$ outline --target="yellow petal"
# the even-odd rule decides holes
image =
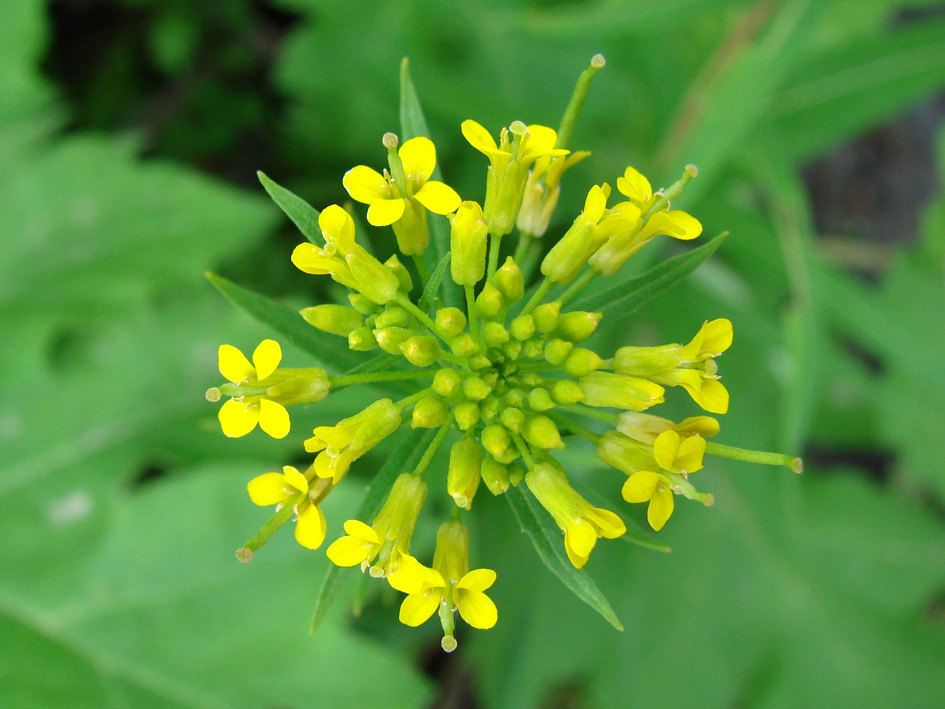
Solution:
[[[617,179],[617,189],[626,196],[637,203],[644,204],[653,196],[653,191],[649,180],[633,167],[627,167],[623,176]]]
[[[373,202],[368,210],[367,217],[369,223],[373,226],[387,226],[399,220],[403,214],[405,209],[405,200],[401,198],[388,198]]]
[[[434,144],[429,138],[418,136],[407,141],[400,147],[398,154],[402,161],[408,180],[412,180],[418,185],[422,185],[431,178],[436,162],[436,153]]]
[[[430,618],[440,605],[441,595],[439,592],[432,592],[426,595],[420,593],[408,595],[404,600],[400,608],[399,617],[400,622],[411,627],[416,627],[420,625]]]
[[[625,501],[632,503],[637,503],[644,502],[651,499],[660,480],[660,476],[656,473],[648,471],[639,471],[630,476],[624,484],[622,490],[622,495]]]
[[[462,618],[471,626],[478,629],[490,629],[497,623],[497,608],[490,598],[483,593],[464,590],[458,594],[457,607]]]
[[[719,432],[720,428],[718,421],[708,416],[697,416],[684,419],[681,423],[675,426],[676,430],[681,433],[696,434],[705,437],[713,437]]]
[[[580,520],[567,525],[565,533],[565,546],[576,556],[580,558],[586,559],[596,544],[598,537],[596,528],[588,521],[584,519]]]
[[[371,527],[357,519],[349,519],[344,524],[344,530],[349,536],[360,539],[365,542],[375,544],[379,543],[379,539],[375,530]]]
[[[701,352],[706,355],[716,356],[724,352],[731,346],[733,339],[733,330],[731,321],[724,318],[720,318],[715,320],[705,323],[701,329],[703,333],[703,339],[701,348]]]
[[[589,559],[587,556],[583,557],[576,555],[569,544],[565,543],[565,550],[570,561],[575,568],[580,569],[584,567]]]
[[[262,381],[271,375],[277,369],[282,357],[281,347],[275,340],[269,339],[265,339],[258,345],[253,354],[253,363],[255,367],[257,381]]]
[[[259,424],[263,431],[272,437],[278,439],[284,438],[289,433],[290,427],[290,421],[288,412],[285,407],[274,401],[267,399],[261,399],[259,406]]]
[[[298,471],[294,466],[283,466],[283,470],[284,482],[299,492],[308,492],[309,488],[308,482],[303,474]]]
[[[674,496],[667,483],[662,480],[650,501],[647,513],[647,518],[650,525],[655,531],[659,531],[670,517],[674,508]]]
[[[436,573],[408,554],[401,554],[397,564],[397,570],[387,577],[389,584],[395,589],[409,595],[419,593],[433,586],[438,574],[434,577],[430,572]]]
[[[224,344],[220,346],[218,352],[218,360],[220,373],[231,382],[238,383],[247,381],[255,376],[255,370],[239,349],[233,346]]]
[[[355,245],[355,229],[352,217],[339,205],[329,205],[319,213],[319,226],[326,241],[334,244],[341,253],[346,254],[352,251]]]
[[[334,426],[324,426],[316,427],[313,431],[314,437],[325,443],[329,447],[338,450],[350,444],[361,424],[360,420],[350,421],[345,420]]]
[[[526,147],[527,151],[536,155],[556,154],[555,145],[557,138],[556,131],[550,127],[534,124],[528,126],[528,137]],[[566,151],[557,154],[566,154],[570,151]]]
[[[310,243],[303,243],[295,247],[291,256],[292,263],[303,272],[315,275],[324,275],[336,272],[339,266],[345,266],[338,258],[329,256],[321,249]]]
[[[326,533],[326,521],[323,513],[317,505],[307,504],[300,510],[295,529],[295,539],[303,546],[309,549],[316,549],[320,547],[324,540]]]
[[[622,519],[615,513],[605,509],[599,508],[592,508],[591,512],[587,514],[588,518],[596,525],[597,529],[598,535],[608,539],[614,539],[623,535],[626,531],[626,527]]]
[[[496,572],[492,569],[476,569],[465,574],[456,585],[456,589],[464,589],[475,592],[481,592],[491,587],[496,582]]]
[[[698,436],[691,436],[682,440],[676,455],[675,465],[678,470],[685,473],[693,473],[702,469],[704,456],[706,447],[706,440]]]
[[[432,180],[425,183],[421,189],[414,195],[415,199],[430,211],[442,215],[449,214],[457,210],[462,200],[453,188],[441,182]]]
[[[326,551],[327,557],[336,565],[342,567],[350,567],[358,565],[372,558],[376,546],[361,539],[350,536],[345,536],[338,539],[330,545]]]
[[[381,174],[367,166],[359,165],[347,171],[343,179],[343,185],[353,200],[366,204],[372,204],[376,201],[390,198],[392,193],[389,182]]]
[[[233,399],[224,403],[219,412],[218,416],[223,432],[227,437],[236,438],[246,435],[255,428],[259,420],[259,407],[255,404],[245,404]]]
[[[675,430],[668,430],[659,435],[654,443],[654,457],[661,468],[673,471],[677,470],[676,463],[677,454],[679,450],[681,437]]]
[[[461,125],[461,130],[463,135],[472,147],[490,157],[497,154],[509,154],[504,151],[500,151],[493,137],[483,126],[472,120],[465,120]]]
[[[267,506],[277,504],[284,501],[289,497],[284,488],[285,480],[283,474],[275,472],[269,472],[256,477],[247,484],[248,493],[253,503],[260,506]]]
[[[586,198],[583,213],[585,219],[595,223],[600,220],[606,207],[606,202],[607,198],[604,189],[600,186],[595,185],[590,189]]]
[[[705,410],[711,413],[719,414],[723,414],[727,413],[729,404],[729,394],[724,386],[718,379],[710,378],[704,378],[698,391],[694,392],[692,388],[686,387],[695,402]]]

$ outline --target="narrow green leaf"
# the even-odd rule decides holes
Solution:
[[[355,515],[356,519],[369,523],[377,515],[394,481],[402,472],[412,470],[417,463],[436,434],[437,429],[412,429],[401,434],[402,440],[377,473],[369,485],[363,501]],[[314,634],[349,576],[341,573],[346,570],[332,564],[324,578],[316,600],[310,631]]]
[[[294,344],[314,358],[318,364],[332,374],[356,366],[358,362],[354,355],[340,338],[322,332],[307,324],[296,310],[236,284],[220,276],[207,272],[206,277],[223,295],[258,321],[286,337]]]
[[[428,313],[435,302],[440,285],[449,266],[451,254],[447,252],[440,261],[430,278],[419,301],[419,307],[424,313]]]
[[[560,532],[551,519],[545,514],[539,514],[534,503],[522,485],[510,487],[505,494],[522,530],[530,537],[543,563],[577,596],[600,614],[619,631],[624,629],[612,607],[589,575],[571,564],[564,551]]]
[[[705,244],[686,253],[672,258],[638,276],[627,279],[602,292],[587,296],[574,303],[573,308],[577,310],[597,311],[605,313],[617,309],[623,312],[631,312],[639,308],[653,298],[675,285],[690,274],[714,253],[729,234],[724,231]]]
[[[290,191],[275,182],[261,171],[257,171],[258,178],[272,199],[293,222],[310,242],[321,245],[323,241],[318,223],[319,212],[307,202]]]

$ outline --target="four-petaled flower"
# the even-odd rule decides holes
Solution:
[[[293,466],[283,466],[283,473],[272,472],[263,474],[250,481],[247,486],[250,498],[257,505],[262,506],[277,505],[281,506],[302,494],[295,504],[296,516],[295,538],[303,546],[310,549],[316,549],[321,546],[326,534],[326,521],[323,513],[316,503],[310,498],[310,484],[308,479]]]
[[[247,394],[229,399],[223,404],[218,415],[224,434],[229,437],[241,437],[252,431],[258,424],[266,433],[275,438],[284,438],[290,430],[290,421],[288,412],[282,404],[266,397],[267,379],[275,372],[282,357],[281,348],[275,340],[267,339],[261,342],[252,355],[253,363],[249,362],[239,349],[230,345],[221,345],[218,354],[219,370],[225,378],[237,385],[247,385]]]
[[[639,503],[649,501],[647,512],[647,519],[651,527],[657,531],[661,529],[672,514],[674,507],[674,496],[672,488],[673,483],[665,474],[648,471],[638,471],[629,477],[623,485],[622,494],[624,500],[630,503]]]

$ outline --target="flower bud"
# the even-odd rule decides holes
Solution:
[[[473,376],[466,379],[463,383],[463,391],[468,400],[475,401],[480,401],[490,394],[492,389],[483,379],[477,376]]]
[[[475,339],[469,332],[454,336],[450,341],[451,352],[457,356],[467,358],[478,352],[479,346]]]
[[[566,446],[561,439],[559,431],[551,419],[541,414],[535,414],[527,417],[522,428],[522,434],[526,441],[541,449],[562,449]]]
[[[456,370],[449,368],[444,368],[437,371],[432,382],[432,387],[436,393],[445,398],[450,397],[458,391],[462,383],[462,379]]]
[[[557,333],[561,338],[577,343],[588,339],[594,332],[602,317],[602,313],[593,313],[582,311],[573,311],[560,316]]]
[[[452,411],[458,427],[461,431],[465,431],[478,423],[480,416],[480,411],[478,406],[475,402],[469,401],[463,401],[456,405]]]
[[[585,396],[585,403],[590,406],[599,407],[619,408],[627,410],[640,411],[663,402],[665,390],[661,386],[644,379],[605,372],[594,372],[582,378],[579,383]]]
[[[448,584],[455,584],[469,572],[469,531],[459,520],[452,520],[443,524],[438,528],[433,566]]]
[[[639,471],[657,471],[660,467],[653,455],[652,449],[640,443],[617,431],[608,431],[599,440],[596,447],[596,453],[598,458],[609,465],[629,475]]]
[[[348,334],[348,348],[355,351],[368,351],[377,348],[378,344],[371,328],[365,327],[359,327]]]
[[[481,401],[479,405],[482,420],[489,422],[493,421],[498,414],[501,407],[501,402],[499,398],[491,394]]]
[[[503,297],[500,291],[491,283],[487,282],[478,296],[477,296],[475,305],[477,314],[484,319],[491,319],[496,317],[501,309],[503,304]]]
[[[452,254],[450,264],[452,280],[459,285],[475,285],[484,277],[486,263],[488,227],[483,216],[482,208],[475,201],[464,201],[453,215],[448,216],[451,225],[450,246]]]
[[[282,379],[266,389],[266,397],[285,406],[297,404],[318,402],[326,397],[330,390],[330,381],[325,371],[319,368],[285,368],[277,369],[275,375]]]
[[[383,305],[390,302],[396,298],[400,286],[400,282],[395,273],[371,256],[365,250],[360,249],[345,255],[345,261],[357,285],[356,289],[376,304]]]
[[[517,388],[512,388],[505,393],[503,397],[505,404],[510,407],[522,408],[525,404],[527,397],[523,391]]]
[[[541,339],[536,338],[532,338],[523,343],[522,349],[522,353],[526,359],[533,360],[541,358],[543,355],[545,342]]]
[[[541,265],[541,273],[556,284],[566,284],[575,278],[587,262],[589,258],[607,238],[600,236],[597,222],[603,218],[606,208],[606,202],[610,191],[607,185],[592,187],[587,196],[582,214],[578,216],[565,234],[546,255]]]
[[[468,361],[470,369],[477,371],[489,368],[492,364],[491,360],[480,352],[468,358]]]
[[[401,351],[406,360],[417,367],[426,367],[434,363],[440,355],[440,347],[435,337],[430,335],[412,336],[401,344]]]
[[[448,307],[437,309],[435,317],[435,321],[438,327],[449,337],[454,337],[463,332],[466,324],[466,318],[463,312],[457,308],[453,307]]]
[[[360,293],[353,292],[348,294],[348,299],[352,307],[360,313],[364,315],[370,315],[376,312],[378,309],[377,305]]]
[[[399,284],[399,289],[405,293],[410,293],[413,288],[412,278],[404,265],[399,260],[395,253],[384,263],[397,277]]]
[[[331,304],[325,304],[302,309],[300,313],[306,322],[322,331],[339,336],[346,337],[354,330],[363,325],[363,317],[356,309],[344,306]]]
[[[486,456],[482,462],[481,471],[481,478],[491,493],[496,496],[507,491],[510,485],[510,479],[508,467],[498,462],[490,456]]]
[[[479,485],[481,468],[484,455],[482,446],[472,437],[468,437],[454,444],[451,449],[447,481],[447,489],[457,506],[468,510],[471,506],[473,498]]]
[[[566,406],[580,402],[584,399],[584,395],[579,384],[572,380],[568,379],[556,381],[552,387],[551,392],[551,396],[554,402],[559,405]]]
[[[487,322],[483,324],[481,331],[483,340],[488,347],[498,347],[504,343],[509,341],[509,334],[505,327],[500,322]]]
[[[591,350],[584,348],[575,348],[567,357],[565,361],[565,370],[571,377],[580,378],[588,375],[603,366],[604,362],[596,353]]]
[[[373,331],[374,336],[381,349],[390,354],[401,354],[401,347],[404,342],[414,335],[413,331],[407,329],[402,327],[392,327],[380,328]]]
[[[411,428],[433,428],[441,426],[446,420],[450,413],[449,409],[443,400],[439,396],[431,395],[420,400],[415,406],[412,413]]]
[[[491,424],[483,429],[481,436],[482,445],[493,457],[499,457],[505,454],[511,444],[511,438],[508,431],[501,425],[495,424]]]
[[[574,345],[570,342],[557,338],[553,338],[546,343],[544,347],[543,353],[545,360],[554,365],[560,365],[566,360]]]
[[[389,306],[381,313],[376,316],[374,320],[375,328],[398,327],[406,327],[410,322],[410,317],[404,309],[398,306]]]
[[[543,378],[539,373],[531,371],[527,371],[520,374],[519,380],[523,388],[530,389],[541,385]]]
[[[502,410],[499,416],[500,421],[505,428],[512,433],[519,433],[524,422],[525,416],[521,409],[516,407],[509,406]]]
[[[536,307],[533,314],[536,326],[539,332],[545,334],[554,330],[558,325],[560,310],[562,306],[561,301],[554,301],[549,303],[545,303]]]
[[[533,315],[529,314],[519,316],[513,319],[510,325],[510,333],[514,339],[524,342],[528,340],[534,335],[536,328],[536,324]]]
[[[538,412],[545,411],[554,407],[555,405],[548,391],[544,388],[535,388],[530,391],[528,398],[529,407],[533,410]]]
[[[521,299],[524,294],[524,277],[519,267],[510,255],[496,272],[494,278],[494,284],[504,297],[505,303],[509,304],[514,303]]]

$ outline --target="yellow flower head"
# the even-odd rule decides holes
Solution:
[[[677,432],[682,437],[697,435],[705,437],[712,437],[718,434],[720,427],[716,419],[706,416],[689,417],[677,424],[665,418],[645,413],[628,411],[621,414],[617,424],[617,430],[635,440],[652,445],[661,433],[672,430]]]
[[[284,438],[290,430],[289,414],[284,406],[266,396],[266,380],[275,372],[282,357],[281,348],[275,340],[267,339],[261,342],[254,351],[252,365],[238,348],[228,345],[221,345],[218,352],[219,369],[222,375],[234,384],[248,385],[247,390],[254,393],[230,399],[223,404],[218,415],[224,434],[229,437],[241,437],[252,431],[258,424],[266,433],[275,438]]]
[[[280,507],[301,493],[301,497],[296,504],[296,519],[295,538],[303,546],[310,549],[317,549],[323,542],[326,531],[326,521],[323,513],[317,504],[317,500],[322,499],[332,487],[330,483],[311,486],[308,478],[292,466],[283,466],[283,473],[271,472],[258,476],[248,483],[247,488],[251,501],[260,506],[279,505]]]
[[[622,496],[628,502],[632,503],[649,502],[647,513],[647,517],[650,527],[659,532],[673,513],[674,505],[672,482],[666,475],[649,471],[639,471],[629,477],[622,488]]]
[[[563,531],[565,549],[572,564],[577,568],[583,568],[599,537],[611,539],[619,537],[625,533],[626,528],[622,520],[613,512],[592,506],[569,485],[564,473],[545,461],[537,465],[525,475],[525,481],[531,491]]]

